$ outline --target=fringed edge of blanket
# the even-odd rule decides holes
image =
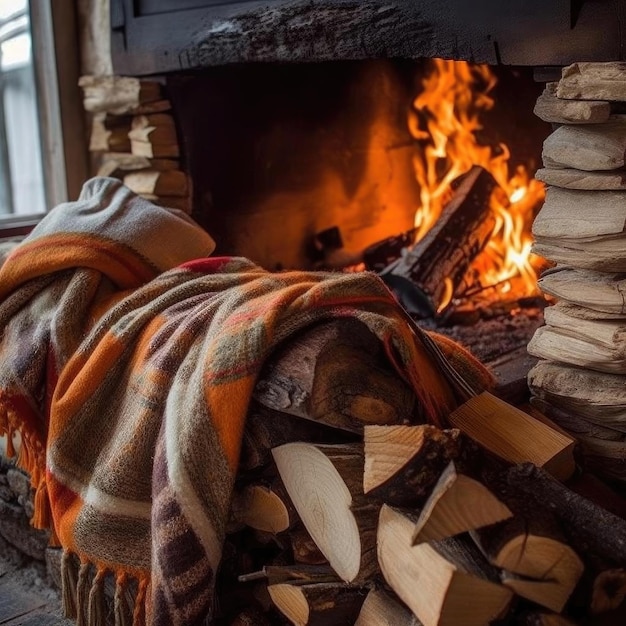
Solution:
[[[61,562],[62,606],[65,617],[76,620],[77,626],[107,626],[107,615],[111,613],[107,606],[105,592],[105,579],[109,576],[115,580],[115,588],[113,596],[112,611],[115,626],[146,626],[146,599],[149,582],[149,575],[139,576],[134,579],[126,573],[116,573],[106,568],[97,566],[87,560],[81,560],[72,552],[64,550]]]
[[[31,485],[35,493],[34,500],[34,511],[31,521],[33,527],[39,529],[48,529],[52,530],[51,545],[57,545],[57,541],[52,522],[51,510],[47,490],[45,467],[46,467],[46,454],[44,444],[26,425],[26,420],[13,408],[10,400],[1,393],[0,398],[0,436],[6,435],[6,454],[9,459],[16,459],[17,466],[27,472],[30,477]],[[14,439],[15,433],[19,433],[21,440],[19,451],[15,450]]]

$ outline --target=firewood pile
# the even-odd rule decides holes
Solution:
[[[537,177],[548,185],[545,203],[534,222],[535,252],[557,264],[539,279],[539,287],[557,301],[545,311],[545,326],[537,330],[528,347],[530,353],[542,359],[530,372],[528,380],[533,395],[532,403],[578,439],[589,467],[606,478],[624,483],[626,479],[626,363],[625,352],[626,308],[624,302],[626,259],[624,253],[626,214],[626,108],[626,63],[579,63],[565,68],[558,84],[548,84],[535,109],[537,116],[558,126],[545,142],[543,152],[544,168],[537,171]]]
[[[165,97],[163,85],[153,80],[142,80],[132,77],[108,76],[82,76],[79,83],[84,93],[84,108],[91,116],[90,151],[99,163],[97,175],[119,178],[132,191],[159,205],[182,210],[189,214],[191,210],[190,187],[187,175],[181,168],[179,143],[170,101]]]
[[[523,411],[486,392],[459,403],[444,429],[426,423],[415,396],[390,365],[378,340],[356,320],[326,322],[307,330],[272,355],[258,380],[245,431],[242,458],[218,587],[221,623],[231,625],[267,624],[388,626],[520,624],[623,624],[619,608],[626,593],[626,503],[602,482],[577,468],[574,439],[535,410]]]

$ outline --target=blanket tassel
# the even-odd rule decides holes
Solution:
[[[133,615],[133,626],[145,626],[145,605],[148,580],[142,577],[139,582]]]
[[[48,529],[51,524],[51,519],[50,506],[48,496],[47,485],[45,476],[43,476],[40,481],[35,493],[34,504],[34,511],[31,522],[34,528],[41,529]]]
[[[106,626],[106,610],[104,590],[104,585],[105,571],[99,569],[94,577],[89,594],[88,603],[88,626]]]
[[[87,562],[83,562],[80,566],[78,576],[76,599],[77,616],[76,621],[77,626],[89,626],[88,617],[89,619],[88,611],[90,584],[90,571],[91,565]]]
[[[70,552],[64,551],[62,556],[61,567],[62,591],[62,603],[64,616],[71,619],[75,619],[77,615],[76,597],[77,579],[76,564]]]
[[[114,598],[114,610],[115,626],[132,626],[132,617],[133,609],[128,597],[128,588],[127,579],[125,574],[121,574],[117,576]]]

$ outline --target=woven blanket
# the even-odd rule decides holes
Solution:
[[[186,218],[137,199],[115,181],[90,182],[78,203],[56,208],[27,240],[13,251],[0,271],[0,360],[0,433],[21,432],[20,464],[30,472],[36,492],[35,526],[50,526],[64,550],[63,595],[65,610],[81,624],[104,624],[103,587],[106,575],[113,575],[116,585],[114,612],[116,624],[189,625],[204,623],[212,611],[215,574],[219,563],[247,410],[257,374],[275,346],[309,324],[339,317],[357,318],[380,338],[399,373],[409,382],[433,423],[441,423],[455,403],[450,389],[417,337],[408,327],[387,289],[375,275],[295,272],[270,273],[241,258],[205,258],[214,248],[210,238]],[[483,382],[489,380],[485,370],[464,353],[463,359]]]

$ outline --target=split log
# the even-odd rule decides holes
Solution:
[[[98,176],[115,177],[122,179],[128,172],[149,169],[158,171],[171,170],[177,170],[180,166],[179,161],[172,159],[150,159],[126,153],[114,152],[107,152],[102,155],[102,160],[97,173]]]
[[[291,527],[297,520],[297,516],[280,481],[276,480],[271,485],[259,484],[246,485],[243,489],[235,491],[231,508],[231,523],[242,524],[258,530],[275,534],[285,531]]]
[[[316,445],[305,443],[291,443],[274,449],[273,454],[279,474],[298,514],[307,530],[338,576],[347,583],[368,582],[378,571],[375,549],[376,524],[379,506],[366,501],[363,492],[363,447],[359,444],[331,445]]]
[[[573,474],[575,467],[573,451],[575,440],[555,430],[524,412],[495,397],[486,391],[459,406],[449,417],[450,423],[497,457],[511,463],[529,461],[543,468],[559,479],[567,479]]]
[[[153,169],[147,169],[127,174],[123,180],[124,184],[136,194],[145,195],[155,195],[161,197],[187,197],[190,192],[190,188],[187,176],[183,171],[177,170],[165,170],[161,171]]]
[[[141,80],[131,77],[107,76],[82,76],[79,80],[79,86],[83,89],[84,99],[83,103],[86,111],[93,113],[106,112],[118,115],[128,114],[132,112],[143,103],[155,101],[161,99],[162,85],[155,81]]]
[[[506,474],[506,481],[513,488],[522,492],[527,499],[541,509],[547,509],[562,521],[564,530],[571,544],[581,556],[591,555],[620,567],[626,562],[626,521],[598,506],[591,501],[577,494],[553,478],[545,471],[529,462],[507,469]]]
[[[626,101],[626,64],[621,62],[602,63],[596,62],[585,62],[572,64],[562,69],[562,76],[557,88],[557,97],[565,99]]]
[[[271,449],[287,443],[299,441],[305,441],[311,443],[345,443],[354,442],[356,437],[353,433],[331,427],[321,423],[306,419],[302,419],[293,415],[270,409],[253,400],[246,421],[242,443],[240,465],[243,470],[252,470],[268,464],[272,460]]]
[[[626,303],[623,295],[626,291],[626,280],[621,273],[608,273],[563,267],[558,267],[544,272],[538,282],[538,286],[544,293],[584,308],[615,315],[626,317]]]
[[[561,363],[540,360],[528,373],[528,385],[533,394],[563,410],[597,425],[613,434],[611,438],[618,439],[626,432],[626,377],[619,375],[593,371]],[[561,308],[557,304],[554,309]],[[571,427],[565,427],[571,431]]]
[[[293,555],[294,561],[299,564],[318,565],[328,564],[328,562],[326,558],[319,549],[317,545],[304,526],[300,522],[294,528],[290,529],[288,533]]]
[[[270,596],[276,607],[296,626],[343,626],[354,623],[358,616],[366,595],[362,589],[341,583],[319,584],[298,586],[286,584],[272,585],[268,587]]]
[[[414,246],[404,255],[381,273],[381,277],[399,296],[401,301],[409,311],[424,315],[433,315],[455,291],[456,287],[461,283],[471,262],[482,250],[491,236],[495,223],[495,217],[490,208],[490,198],[497,185],[492,176],[480,167],[474,167],[463,178],[452,199],[444,209],[435,226]]]
[[[509,589],[497,583],[497,574],[484,560],[478,551],[459,539],[454,539],[411,546],[415,520],[392,508],[384,505],[381,510],[378,529],[377,551],[381,570],[388,584],[425,626],[456,626],[461,623],[465,626],[486,626],[494,619],[503,615],[509,605],[513,595]]]
[[[588,171],[605,170],[612,170],[622,168],[626,165],[626,120],[621,116],[616,116],[605,123],[590,125],[564,125],[555,130],[544,142],[542,155],[544,168],[561,168],[565,167]]]
[[[477,447],[457,429],[442,430],[430,425],[418,426],[366,426],[364,432],[364,442],[365,460],[363,478],[363,491],[369,496],[394,506],[407,507],[416,507],[422,505],[431,492],[445,468],[452,460],[466,472],[478,464],[479,458]]]
[[[609,103],[605,101],[595,101],[591,100],[575,101],[561,99],[556,96],[557,83],[547,83],[543,92],[539,97],[534,108],[534,114],[546,122],[560,124],[593,124],[607,121],[611,113],[611,108]]]
[[[452,461],[442,474],[431,495],[422,509],[416,523],[412,540],[414,545],[422,542],[439,540],[497,523],[512,516],[510,509],[504,504],[486,487],[475,479],[457,472]]]
[[[129,134],[133,154],[150,158],[157,158],[166,157],[175,158],[180,156],[177,133],[173,117],[168,114],[139,115],[133,118],[131,130]]]
[[[620,170],[598,171],[591,172],[568,168],[562,169],[557,169],[541,168],[535,172],[535,178],[540,181],[552,186],[570,189],[587,190],[622,190],[626,189],[626,170]]]
[[[423,626],[415,616],[389,594],[382,590],[378,589],[369,592],[363,604],[357,620],[353,626]]]
[[[388,424],[406,423],[418,420],[415,394],[393,369],[385,354],[380,340],[359,321],[345,319],[316,325],[306,330],[287,344],[278,348],[268,360],[259,377],[253,396],[258,402],[270,408],[360,434],[365,424]]]
[[[131,118],[126,116],[114,116],[103,113],[100,113],[93,116],[90,137],[89,150],[93,152],[130,152],[131,147],[128,133],[130,132]]]

